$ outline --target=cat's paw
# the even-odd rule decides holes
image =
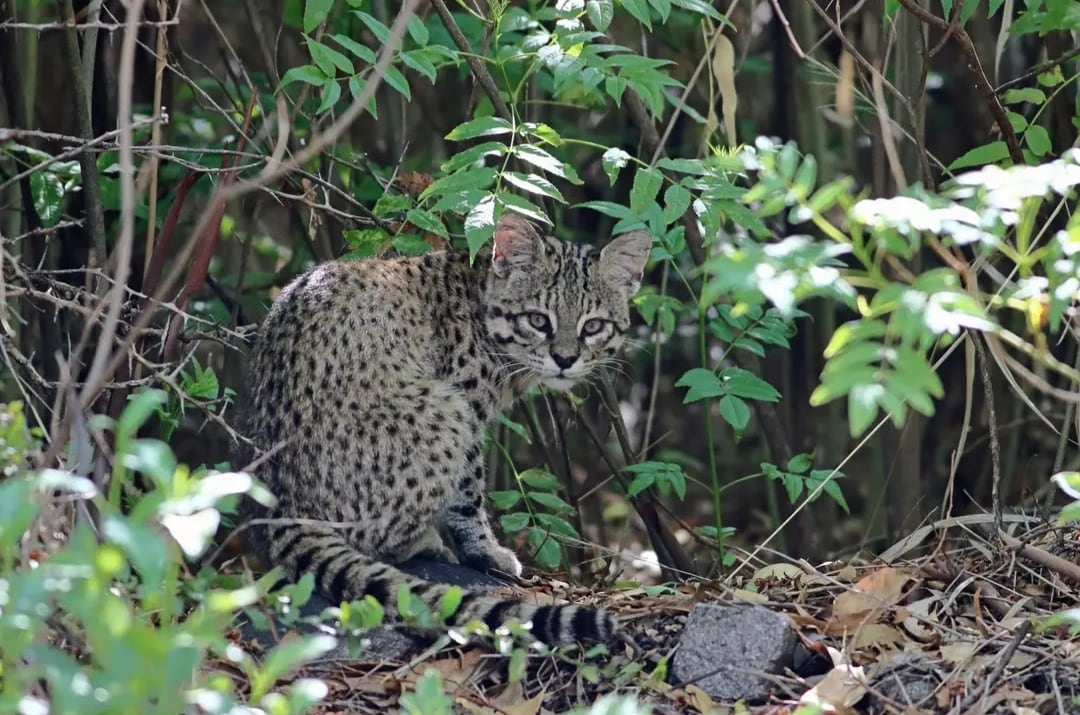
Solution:
[[[512,550],[498,545],[489,545],[482,551],[471,553],[462,554],[461,563],[481,571],[492,571],[517,578],[522,575],[522,564]]]

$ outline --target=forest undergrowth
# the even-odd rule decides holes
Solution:
[[[756,0],[485,0],[293,0],[183,3],[176,0],[0,0],[0,713],[416,713],[865,712],[1075,712],[1079,705],[1080,354],[1076,308],[1080,289],[1080,10],[1074,0],[887,0],[883,3]],[[435,614],[396,593],[403,620],[438,637],[416,660],[389,663],[366,656],[364,638],[385,619],[372,598],[306,615],[313,579],[282,587],[244,561],[238,499],[273,500],[258,478],[260,463],[231,464],[245,357],[267,307],[289,281],[316,263],[465,248],[475,261],[489,260],[495,222],[513,212],[563,238],[601,245],[612,235],[642,229],[654,237],[629,348],[616,365],[569,395],[537,389],[489,430],[490,504],[505,538],[532,568],[519,592],[545,603],[564,598],[611,608],[634,642],[553,649],[532,645],[522,627],[447,629],[459,591]],[[725,703],[671,673],[686,615],[700,602],[757,604],[789,619],[802,659],[776,674],[766,701]],[[239,618],[271,629],[272,648],[241,635]],[[312,619],[323,631],[284,632]],[[341,642],[350,657],[323,657]]]

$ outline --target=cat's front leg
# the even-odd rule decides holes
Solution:
[[[493,532],[486,509],[484,493],[485,482],[482,458],[478,457],[471,465],[471,469],[461,479],[442,515],[446,531],[451,535],[460,563],[482,571],[491,571],[516,578],[522,574],[522,565],[513,551],[499,544]]]

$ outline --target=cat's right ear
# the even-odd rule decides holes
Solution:
[[[492,267],[497,277],[505,278],[513,268],[533,263],[541,249],[542,238],[533,225],[523,218],[513,213],[507,213],[500,218],[495,227],[493,242]]]

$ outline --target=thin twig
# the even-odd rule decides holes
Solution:
[[[954,37],[966,59],[968,70],[972,73],[976,89],[986,103],[1008,148],[1010,157],[1016,165],[1024,164],[1023,154],[1017,135],[1009,121],[1003,105],[991,86],[982,66],[972,40],[963,27],[956,27]],[[934,15],[912,0],[899,0],[902,6],[909,12],[924,23],[948,31],[951,26],[950,22]]]
[[[977,353],[988,419],[992,473],[992,509],[995,520],[995,529],[999,534],[1003,532],[1002,515],[1002,508],[1000,492],[1001,473],[1000,460],[1000,443],[998,435],[997,419],[992,384],[989,373],[987,355],[982,340],[975,338],[973,342]]]
[[[432,4],[435,8],[442,22],[456,45],[466,60],[474,77],[491,100],[496,112],[504,119],[512,121],[513,117],[512,112],[503,100],[494,81],[482,59],[476,56],[443,0],[432,0]]]
[[[339,140],[353,123],[366,109],[367,105],[383,81],[387,69],[391,64],[406,32],[408,19],[412,16],[420,0],[405,0],[365,86],[361,92],[333,124],[312,138],[306,146],[287,161],[274,166],[268,166],[253,179],[237,182],[222,193],[221,200],[228,201],[275,182],[320,154],[326,147]]]
[[[89,386],[105,379],[104,369],[116,330],[123,301],[123,292],[130,274],[135,225],[136,194],[134,181],[135,173],[132,133],[132,119],[135,53],[138,24],[146,0],[132,0],[127,7],[127,28],[122,42],[118,84],[118,125],[120,129],[119,144],[119,164],[121,171],[121,229],[116,248],[115,259],[115,281],[108,295],[108,312],[86,382]],[[88,405],[87,396],[84,391],[80,396],[81,405]]]
[[[105,267],[107,254],[104,219],[97,166],[92,155],[83,151],[79,156],[83,191],[85,196],[86,228],[89,234],[91,250],[91,264],[95,267]],[[72,0],[62,0],[62,9],[65,19],[65,47],[75,92],[75,112],[82,140],[89,140],[94,136],[90,112],[90,85],[83,73],[83,59],[79,51]]]
[[[781,24],[784,29],[789,41],[789,44],[792,50],[800,60],[806,60],[806,55],[800,46],[793,32],[789,22],[780,5],[778,0],[770,0],[777,19]]]

